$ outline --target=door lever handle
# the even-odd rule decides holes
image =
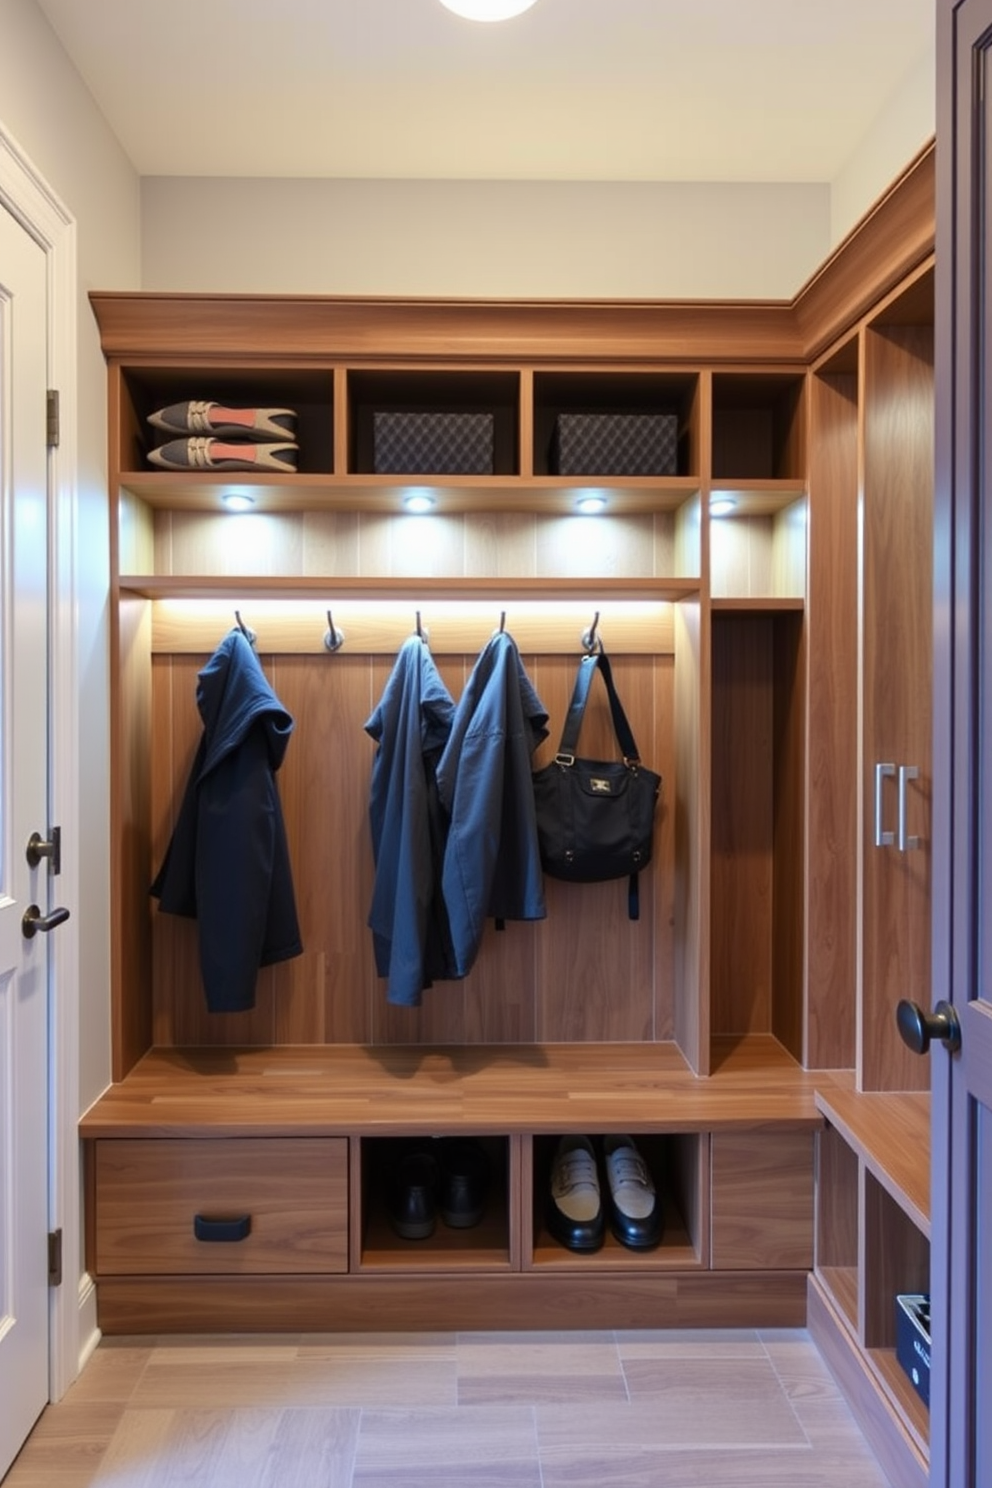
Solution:
[[[25,939],[32,939],[38,931],[48,933],[57,926],[68,920],[70,916],[70,910],[65,907],[56,908],[46,915],[42,914],[38,905],[32,904],[27,908],[22,918],[22,933]]]

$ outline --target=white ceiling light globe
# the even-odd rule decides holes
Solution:
[[[464,18],[480,21],[498,21],[511,18],[522,13],[530,8],[537,0],[440,0],[450,11]]]

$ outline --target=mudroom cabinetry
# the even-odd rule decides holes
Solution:
[[[857,688],[857,609],[842,554],[858,467],[858,385],[864,317],[922,271],[932,246],[932,161],[926,156],[791,305],[507,304],[93,294],[110,376],[114,632],[114,1084],[84,1117],[90,1256],[104,1329],[801,1325],[817,1257],[816,1159],[857,1183],[823,1101],[898,1087],[898,1075],[864,1078],[852,901],[858,897],[855,711],[836,713],[834,691]],[[373,876],[366,807],[373,746],[363,730],[403,640],[419,626],[456,698],[481,647],[499,625],[513,634],[551,723],[534,765],[551,759],[589,630],[603,640],[643,758],[664,777],[652,863],[641,876],[641,919],[628,918],[626,884],[546,884],[547,919],[489,929],[469,977],[426,989],[419,1009],[388,1006],[365,925]],[[199,981],[195,923],[157,913],[147,891],[167,843],[197,740],[196,673],[235,620],[254,629],[264,671],[297,724],[279,777],[305,954],[260,974],[255,1008],[232,1016],[208,1013]],[[595,1254],[573,1254],[549,1236],[544,1211],[557,1138],[626,1132],[636,1139],[666,1200],[666,1231],[658,1248],[636,1254],[610,1237]],[[276,474],[164,471],[148,465],[149,413],[186,397],[297,410],[298,470]],[[487,1152],[491,1189],[482,1223],[405,1242],[391,1228],[383,1195],[397,1143],[469,1136]],[[493,431],[491,473],[376,474],[376,412],[485,413]],[[666,473],[559,475],[560,414],[663,415],[677,431]],[[592,697],[582,752],[614,754],[606,701]],[[895,376],[906,329],[896,312],[877,377]],[[831,1244],[847,1271],[859,1268],[846,1231]],[[230,1238],[198,1242],[204,1223],[231,1224]],[[252,500],[247,516],[222,510],[230,490]],[[200,1187],[213,1171],[223,1180],[212,1210]],[[152,1190],[157,1200],[136,1225],[125,1217]],[[272,1211],[296,1217],[284,1247]],[[413,492],[432,502],[424,516],[404,509]]]

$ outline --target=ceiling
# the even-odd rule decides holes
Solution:
[[[933,48],[934,0],[542,0],[517,19],[489,26],[460,19],[432,0],[158,0],[37,0],[137,170],[141,175],[669,181],[833,181],[903,82]]]

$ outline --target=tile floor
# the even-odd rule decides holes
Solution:
[[[105,1340],[63,1401],[47,1410],[5,1480],[4,1488],[488,1488],[889,1488],[815,1347],[803,1331],[686,1332],[300,1336]]]

